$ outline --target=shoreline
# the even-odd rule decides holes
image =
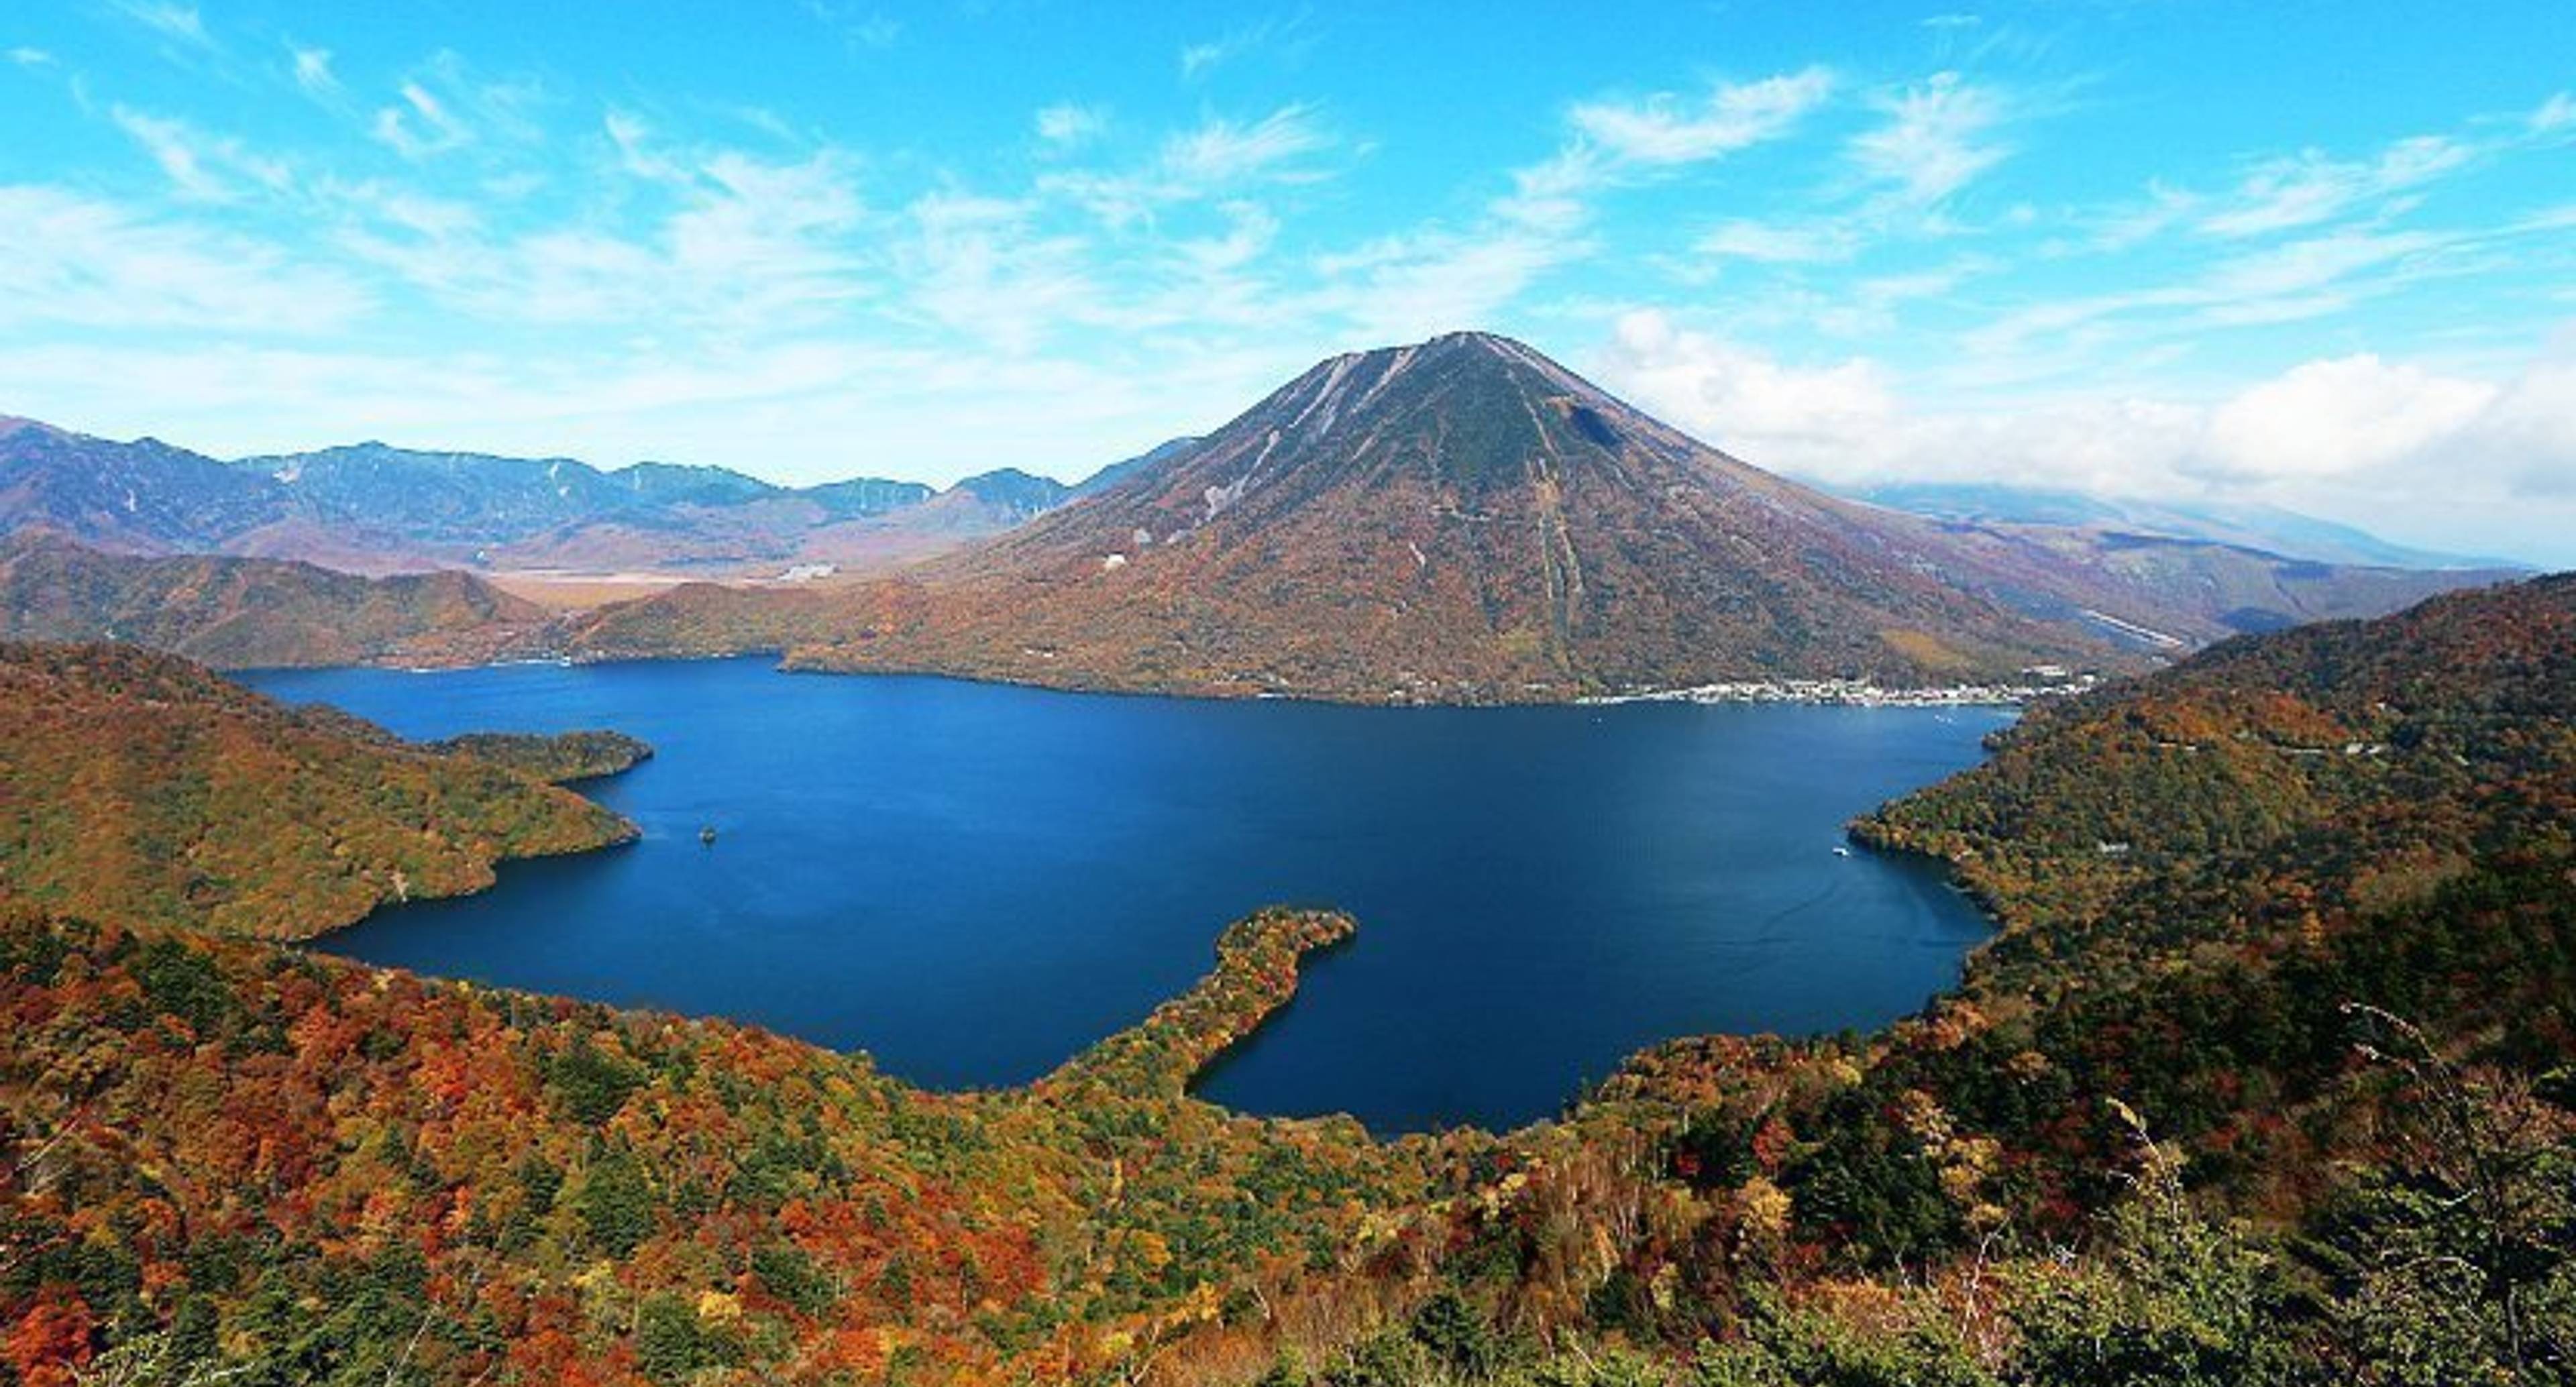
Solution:
[[[1906,708],[1943,707],[2022,707],[2041,699],[2082,694],[2102,685],[2099,676],[2083,675],[2026,684],[1967,684],[1889,689],[1863,680],[1830,679],[1814,680],[1790,679],[1730,681],[1677,688],[1585,697],[1573,701],[1581,707],[1643,703],[1688,703],[1704,705],[1774,703],[1831,706]]]
[[[427,664],[382,658],[355,663],[217,668],[225,676],[368,668],[423,676],[528,666],[583,667],[598,665],[683,663],[768,658],[778,674],[931,678],[1060,693],[1221,701],[1265,701],[1399,708],[1598,707],[1648,703],[1689,703],[1703,705],[1776,704],[1840,707],[1915,708],[1970,707],[2020,708],[2044,699],[2082,694],[2102,686],[2108,678],[2088,672],[2025,683],[1969,683],[1933,686],[1889,687],[1858,679],[1750,679],[1616,693],[1530,699],[1363,698],[1351,695],[1271,689],[1156,688],[1008,677],[923,667],[860,668],[796,662],[790,649],[754,649],[660,653],[610,650],[555,653]]]

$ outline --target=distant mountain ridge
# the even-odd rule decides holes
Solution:
[[[2139,668],[2237,633],[2393,611],[2438,591],[2521,577],[2519,569],[2421,570],[2324,562],[2223,540],[2110,526],[2009,521],[1953,512],[1999,498],[1910,496],[1930,516],[1828,495],[1757,469],[1636,411],[1522,343],[1474,332],[1325,360],[1209,436],[1173,440],[1071,486],[1005,467],[946,488],[868,478],[790,489],[724,469],[644,462],[605,473],[578,461],[412,451],[377,442],[225,463],[151,440],[116,444],[25,421],[0,421],[0,524],[22,537],[56,535],[86,548],[15,553],[4,566],[23,635],[134,639],[225,664],[443,663],[526,654],[646,657],[765,650],[811,668],[923,670],[1043,684],[1181,692],[1467,702],[1546,700],[1756,678],[1848,678],[1909,685],[2012,679],[2026,665]],[[287,555],[362,574],[448,568],[616,575],[645,571],[725,579],[602,607],[624,578],[547,616],[487,585],[383,587],[245,559]],[[192,569],[176,556],[210,551],[229,560]],[[2058,497],[2080,521],[2101,504]]]
[[[1112,469],[1072,505],[886,580],[822,592],[754,592],[693,585],[574,621],[568,648],[592,656],[779,650],[800,668],[921,670],[1076,687],[1464,702],[1539,700],[1749,678],[1838,677],[1907,685],[2010,678],[2028,664],[2137,668],[2241,631],[2392,610],[2433,592],[2508,575],[2342,567],[2203,542],[1937,520],[1825,495],[1742,463],[1633,409],[1521,343],[1463,333],[1324,361],[1217,431]]]
[[[360,572],[463,566],[521,567],[643,566],[755,574],[798,563],[859,566],[906,560],[1015,525],[1069,500],[1071,486],[1008,466],[966,478],[943,491],[917,482],[864,477],[800,488],[782,486],[725,468],[646,461],[605,471],[571,458],[529,458],[410,449],[375,441],[225,461],[149,439],[120,444],[25,420],[0,420],[0,528],[51,532],[105,550],[145,554],[209,553],[306,559]]]
[[[2327,563],[2425,569],[2508,569],[2516,566],[2500,559],[2449,554],[2395,544],[2358,528],[2270,506],[2206,502],[2155,502],[2132,498],[2104,498],[2068,491],[1985,483],[1884,483],[1843,489],[1842,494],[1887,507],[1944,520],[2076,528],[2212,542]]]

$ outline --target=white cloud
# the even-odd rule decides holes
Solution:
[[[1059,103],[1039,109],[1034,116],[1036,135],[1048,145],[1059,148],[1073,148],[1087,143],[1104,133],[1108,125],[1108,113],[1101,107],[1072,103]]]
[[[2532,132],[2545,134],[2576,127],[2576,94],[2560,92],[2552,95],[2527,117],[2526,124]]]
[[[341,252],[402,282],[436,312],[498,326],[575,326],[648,335],[667,329],[777,333],[806,329],[877,291],[853,238],[868,216],[847,157],[829,148],[797,160],[765,160],[732,149],[661,145],[638,119],[611,112],[604,125],[619,151],[618,169],[642,181],[624,218],[546,222],[518,234],[490,234],[473,204],[375,181],[331,187],[339,206],[357,220],[337,233]]]
[[[1615,161],[1646,166],[1675,165],[1706,161],[1778,137],[1828,97],[1832,87],[1832,75],[1821,67],[1746,83],[1717,85],[1702,102],[1687,102],[1669,93],[1659,93],[1635,103],[1599,100],[1574,105],[1566,117],[1573,131]]]
[[[1831,476],[1850,467],[1856,447],[1887,429],[1900,407],[1882,368],[1861,357],[1814,369],[1786,366],[1759,352],[1675,326],[1663,313],[1646,309],[1621,316],[1596,366],[1601,379],[1648,411],[1758,466]]]
[[[2476,151],[2462,142],[2435,135],[2400,140],[2372,161],[2336,161],[2312,149],[2294,157],[2267,161],[2245,176],[2227,206],[2199,222],[2201,231],[2235,238],[2312,226],[2423,185],[2468,164]]]
[[[1473,233],[1430,228],[1372,242],[1349,254],[1324,258],[1317,266],[1327,283],[1312,296],[1311,308],[1352,335],[1345,339],[1372,346],[1414,341],[1448,331],[1493,326],[1498,314],[1548,270],[1583,252],[1584,244],[1523,230],[1486,228]]]
[[[333,55],[327,49],[302,47],[289,44],[293,77],[300,88],[315,99],[335,103],[343,94],[342,85],[333,70]]]
[[[1969,83],[1955,72],[1943,72],[1920,85],[1879,99],[1875,104],[1887,117],[1886,123],[1853,139],[1850,154],[1865,178],[1888,188],[1899,205],[1925,209],[1946,201],[2006,158],[2011,151],[1991,134],[2007,115],[2005,100],[1993,89]]]
[[[513,151],[531,150],[544,145],[547,129],[541,118],[549,97],[532,77],[494,78],[477,71],[454,51],[437,52],[397,86],[399,101],[378,108],[370,131],[376,139],[414,162],[476,145],[487,162]]]
[[[2553,563],[2576,563],[2576,354],[2562,348],[2493,379],[2363,354],[2303,362],[2214,401],[2102,390],[2020,399],[1983,408],[1926,407],[1883,366],[1860,357],[1818,366],[1791,366],[1750,347],[1677,326],[1660,311],[1623,315],[1592,365],[1598,380],[1650,411],[1755,465],[1839,486],[1914,480],[1995,482],[2117,496],[2271,502],[2364,525],[2406,540],[2473,552],[2516,551]]]
[[[900,39],[902,28],[901,20],[880,10],[835,0],[804,0],[807,13],[841,39],[845,46],[854,50],[881,51],[890,48]]]
[[[2490,383],[2436,375],[2411,365],[2391,365],[2372,353],[2305,363],[2242,392],[2218,408],[2210,420],[2207,452],[2191,469],[2216,477],[2271,480],[2367,471],[2420,453],[2452,437],[2491,406],[2502,392]]]
[[[120,104],[111,107],[111,120],[144,148],[184,199],[210,202],[231,200],[241,192],[237,182],[246,181],[275,193],[287,189],[292,176],[281,162],[251,153],[239,140],[206,136],[183,121],[142,112]]]
[[[1785,225],[1738,219],[1722,223],[1700,237],[1693,247],[1699,255],[1721,259],[1736,259],[1779,264],[1819,264],[1849,260],[1859,249],[1859,235],[1847,225],[1821,222],[1801,225]]]
[[[1292,104],[1248,126],[1213,118],[1167,142],[1162,152],[1162,168],[1170,178],[1201,184],[1225,184],[1329,147],[1331,140],[1319,126],[1312,108]]]
[[[203,166],[179,121],[148,116],[120,105],[112,108],[112,119],[141,145],[183,196],[214,201],[230,194],[228,186]]]
[[[21,67],[36,68],[52,66],[57,61],[53,54],[46,50],[37,47],[21,45],[8,49],[6,55],[9,61]]]
[[[1293,16],[1286,19],[1274,18],[1231,31],[1216,38],[1186,45],[1178,51],[1178,65],[1183,82],[1195,82],[1205,78],[1219,68],[1276,42],[1287,41],[1292,49],[1304,47],[1304,40],[1296,36],[1303,25],[1303,16]]]
[[[1193,80],[1224,61],[1228,54],[1227,49],[1219,42],[1204,42],[1184,46],[1180,51],[1178,59],[1181,73],[1185,80]]]
[[[173,0],[115,0],[114,9],[162,38],[195,48],[209,48],[214,45],[196,5],[177,3]]]
[[[38,328],[149,332],[187,328],[243,335],[316,333],[345,326],[366,311],[370,298],[340,271],[299,264],[264,245],[200,225],[157,220],[105,202],[48,187],[0,186],[0,263],[10,267],[0,278],[0,329],[23,333]]]
[[[1593,217],[1592,199],[1607,189],[1644,181],[1786,136],[1806,114],[1827,101],[1833,86],[1832,73],[1819,66],[1748,82],[1714,85],[1703,98],[1686,99],[1671,93],[1655,93],[1634,101],[1601,97],[1575,104],[1566,113],[1567,139],[1551,157],[1510,171],[1511,192],[1488,205],[1488,217],[1523,239],[1570,239]]]
[[[404,104],[379,108],[372,131],[378,139],[406,157],[415,159],[460,147],[471,139],[471,133],[462,120],[451,114],[444,102],[418,82],[404,82],[398,90]]]
[[[1217,116],[1165,138],[1150,165],[1116,172],[1092,168],[1061,168],[1041,174],[1034,185],[1039,193],[1067,199],[1115,230],[1152,225],[1157,213],[1167,208],[1228,197],[1251,185],[1315,182],[1330,173],[1307,158],[1335,147],[1312,107],[1290,104],[1249,125]]]
[[[2460,243],[2458,238],[2417,232],[2337,232],[2234,255],[2199,269],[2192,277],[2147,288],[2126,289],[2041,302],[2005,313],[1966,333],[1963,340],[1974,353],[1992,360],[2024,356],[2043,368],[2063,370],[2078,364],[2070,349],[2100,347],[2148,336],[2201,333],[2214,328],[2293,321],[2336,313],[2445,269],[2437,256]]]

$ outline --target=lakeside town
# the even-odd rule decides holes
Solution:
[[[1579,700],[1588,706],[1651,702],[1684,702],[1700,704],[1785,703],[1898,708],[1978,706],[2021,706],[2039,699],[2087,692],[2102,682],[2096,673],[2043,664],[2023,670],[2021,682],[1963,684],[1892,689],[1859,679],[1775,679],[1720,682],[1681,688],[1596,696]]]

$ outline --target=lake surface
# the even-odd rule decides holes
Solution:
[[[489,894],[387,910],[322,945],[374,963],[608,1001],[737,1018],[874,1057],[889,1072],[933,1087],[1021,1083],[1141,1016],[1208,970],[1221,926],[1267,903],[1335,905],[1359,918],[1357,941],[1310,962],[1301,997],[1201,1084],[1208,1098],[1269,1115],[1349,1111],[1380,1132],[1472,1121],[1500,1127],[1547,1115],[1634,1050],[1672,1036],[1715,1031],[1804,1033],[1883,1024],[1949,984],[1986,923],[1925,864],[1834,853],[1850,816],[1974,762],[2002,711],[1681,705],[1480,709],[1391,709],[1080,695],[917,677],[785,675],[759,659],[405,672],[366,670],[267,673],[248,682],[286,700],[328,702],[417,738],[477,730],[620,729],[651,741],[656,759],[585,789],[642,826],[643,842],[593,855],[508,865]]]

